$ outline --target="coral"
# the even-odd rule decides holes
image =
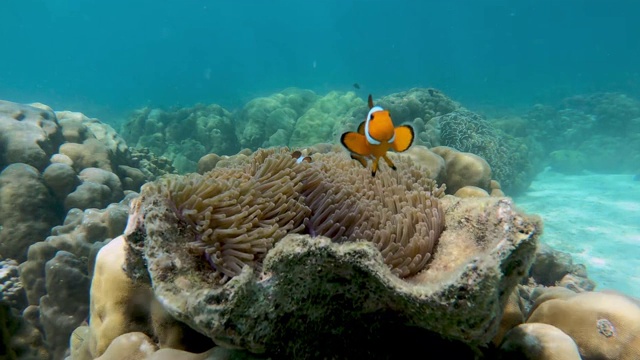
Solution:
[[[377,245],[387,262],[398,275],[405,277],[416,273],[424,268],[442,230],[443,221],[437,199],[429,194],[435,187],[433,181],[422,177],[419,170],[413,169],[410,160],[397,164],[402,170],[398,173],[391,173],[376,179],[357,167],[343,154],[318,154],[312,163],[298,164],[287,150],[260,150],[245,167],[218,168],[204,175],[193,174],[183,177],[175,176],[165,178],[158,182],[145,185],[141,194],[144,199],[153,199],[158,195],[168,200],[178,214],[195,233],[191,249],[208,260],[222,283],[239,274],[245,264],[251,265],[259,261],[274,244],[288,233],[305,231],[310,234],[328,236],[337,241],[352,241],[368,239]]]
[[[131,159],[136,168],[143,172],[147,179],[154,180],[163,175],[176,173],[175,169],[172,165],[170,160],[162,156],[157,156],[151,152],[148,148],[140,147],[136,147],[131,150],[132,155]]]
[[[440,140],[442,145],[454,148],[459,151],[472,153],[485,159],[490,166],[493,173],[493,177],[501,183],[505,193],[516,193],[527,188],[533,177],[534,168],[527,157],[529,150],[525,144],[510,136],[500,132],[479,115],[462,108],[448,114],[436,117],[440,130]]]
[[[192,351],[203,351],[213,346],[211,341],[183,324],[170,317],[154,297],[148,285],[134,282],[127,276],[123,269],[125,261],[125,239],[121,236],[114,239],[100,250],[97,256],[95,271],[90,290],[91,297],[90,308],[91,318],[89,330],[79,326],[75,331],[78,337],[72,338],[72,350],[84,353],[87,358],[95,358],[103,354],[116,337],[125,333],[140,331],[153,337],[159,346]]]
[[[153,340],[143,333],[139,332],[131,332],[119,336],[115,338],[104,354],[103,354],[95,360],[132,360],[147,359],[151,355],[158,350],[156,345]]]
[[[558,359],[567,360],[582,360],[577,345],[570,336],[553,326],[545,324],[535,323],[530,324],[522,324],[516,327],[509,332],[500,348],[501,352],[497,359],[502,360],[517,360],[521,359],[542,360],[554,360]]]
[[[445,161],[443,157],[430,150],[426,146],[418,145],[412,145],[408,150],[400,154],[396,153],[389,153],[388,156],[395,162],[397,157],[402,156],[408,156],[413,162],[422,166],[425,170],[424,176],[434,180],[439,184],[445,183],[446,172],[445,169]]]
[[[117,335],[133,331],[148,330],[146,319],[140,315],[148,313],[148,304],[152,296],[147,287],[133,283],[122,270],[124,258],[118,255],[124,253],[124,239],[120,237],[113,240],[99,251],[90,290],[91,297],[90,308],[91,317],[90,326],[90,333],[88,346],[90,354],[94,357],[100,356]]]
[[[81,182],[73,168],[69,165],[64,163],[58,163],[54,162],[46,167],[42,175],[44,182],[52,191],[58,201],[63,201]]]
[[[51,227],[60,221],[63,215],[54,198],[45,184],[39,171],[30,165],[20,163],[8,165],[0,174],[0,255],[22,261],[26,258],[27,250],[30,245],[43,239],[48,233]]]
[[[89,167],[84,169],[78,174],[78,178],[81,182],[73,192],[69,193],[64,202],[65,208],[67,211],[73,208],[77,208],[83,210],[90,208],[102,209],[112,203],[116,203],[121,200],[124,196],[120,179],[114,173],[98,168]]]
[[[438,116],[447,114],[459,108],[460,105],[446,96],[441,91],[431,88],[413,88],[409,90],[392,94],[382,97],[377,104],[390,111],[395,124],[407,123],[413,125],[416,137],[414,143],[418,145],[424,145],[431,147],[440,145],[436,123],[432,119]]]
[[[354,92],[341,93],[333,91],[315,101],[297,120],[290,137],[283,143],[278,143],[270,142],[271,145],[287,145],[292,148],[324,142],[334,142],[345,131],[353,129],[365,118],[367,110],[364,100],[358,98]]]
[[[134,202],[125,234],[127,245],[126,270],[133,279],[150,285],[163,306],[174,317],[226,347],[239,347],[277,357],[380,356],[389,337],[421,339],[428,347],[449,348],[455,354],[488,342],[496,332],[508,295],[526,273],[533,257],[540,228],[538,220],[518,213],[509,199],[486,198],[460,199],[448,196],[439,199],[431,196],[425,190],[438,192],[431,179],[422,178],[423,168],[408,166],[411,160],[398,164],[398,171],[373,180],[366,170],[349,161],[345,154],[314,154],[312,162],[297,165],[289,162],[276,151],[270,153],[261,151],[240,166],[216,169],[204,175],[204,179],[243,178],[250,182],[255,173],[267,180],[269,171],[279,170],[291,175],[303,172],[317,190],[306,195],[304,206],[323,209],[326,214],[317,220],[309,218],[304,231],[330,231],[334,239],[289,233],[271,248],[259,264],[243,267],[240,273],[222,285],[204,256],[198,256],[188,249],[197,237],[198,219],[188,219],[190,212],[177,211],[176,204],[167,198],[167,191],[157,192],[161,184],[146,186],[139,199]],[[428,227],[424,209],[437,214],[435,223],[444,218],[446,226],[425,269],[402,280],[398,271],[424,261],[408,249],[400,266],[384,263],[399,257],[383,256],[376,238],[384,244],[412,239],[405,235],[404,220],[393,218],[381,229],[369,225],[353,226],[364,213],[367,219],[386,218],[389,213],[405,216],[409,222],[417,216]],[[224,236],[226,229],[245,233],[266,218],[243,211],[232,215],[237,222],[234,229],[218,228]],[[295,184],[274,181],[256,184],[264,194],[275,184],[282,186],[284,198]],[[348,234],[364,231],[366,241],[350,241]],[[218,196],[218,203],[232,204],[242,198]],[[427,237],[418,248],[431,246]],[[425,235],[419,224],[413,230]],[[217,191],[206,187],[200,194]],[[409,216],[408,209],[422,209]],[[225,220],[210,215],[209,220]],[[324,175],[328,184],[318,181]],[[324,203],[318,195],[326,196]],[[393,229],[385,228],[394,223]]]
[[[48,163],[49,158],[63,141],[56,116],[52,109],[40,104],[23,105],[0,100],[0,170],[11,163],[23,163],[31,165],[41,172]]]
[[[636,118],[640,118],[640,101],[621,93],[604,92],[585,95],[580,95],[567,98],[563,100],[563,106],[593,116],[594,120],[594,130],[598,133],[614,136],[619,136],[628,133],[631,120]]]
[[[194,171],[199,158],[207,153],[232,154],[240,149],[239,143],[235,133],[235,125],[230,112],[218,105],[197,104],[191,107],[165,110],[144,108],[133,113],[130,118],[121,128],[122,136],[133,146],[139,148],[145,148],[152,153],[170,159],[172,167],[184,172]],[[144,165],[152,172],[157,175],[157,171],[153,170],[152,162]],[[168,172],[164,164],[156,164],[158,169]]]
[[[4,302],[13,308],[21,311],[27,306],[25,293],[22,284],[19,279],[18,263],[14,260],[10,259],[0,259],[0,302]]]
[[[474,186],[486,191],[490,189],[490,184],[492,177],[492,169],[487,162],[481,157],[472,153],[461,152],[449,147],[441,146],[430,149],[436,154],[442,157],[445,162],[445,172],[444,179],[447,189],[447,193],[454,194],[460,189],[466,186]]]
[[[590,171],[613,173],[634,173],[638,171],[637,165],[640,158],[640,138],[638,132],[640,121],[640,101],[624,94],[616,93],[595,93],[565,98],[559,106],[536,105],[529,110],[525,117],[530,125],[532,137],[544,146],[545,153],[550,154],[550,162],[562,170],[564,164],[568,165],[567,170],[572,172],[583,169]],[[559,155],[571,155],[564,158],[558,159]],[[567,154],[554,153],[560,151]],[[580,152],[572,154],[567,152]]]
[[[87,265],[73,254],[63,251],[58,251],[55,257],[46,263],[45,270],[46,294],[40,300],[40,321],[44,330],[47,346],[50,350],[54,359],[62,359],[67,348],[69,337],[74,329],[88,317],[89,299],[88,289],[90,282],[87,270]]]
[[[463,187],[458,189],[454,194],[454,196],[463,198],[474,197],[481,197],[490,196],[490,194],[485,190],[484,189],[473,186],[465,186]]]
[[[298,120],[317,99],[318,95],[311,91],[292,88],[288,88],[278,93],[265,97],[256,98],[247,103],[237,115],[236,122],[236,133],[241,147],[255,149],[262,147],[287,145]],[[282,143],[282,139],[287,141]]]
[[[532,311],[527,320],[528,324],[540,323],[554,326],[570,336],[577,345],[583,359],[610,359],[627,360],[636,359],[640,351],[640,307],[638,302],[623,295],[615,293],[595,292],[585,292],[562,298],[552,298],[545,301],[540,301],[538,306]]]

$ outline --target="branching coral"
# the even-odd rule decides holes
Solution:
[[[424,269],[437,244],[437,240],[444,227],[444,221],[437,197],[443,195],[443,189],[437,187],[434,181],[420,176],[421,171],[408,159],[398,159],[398,172],[386,171],[380,176],[372,178],[367,170],[357,166],[343,153],[315,154],[312,163],[299,163],[284,149],[259,150],[248,162],[225,168],[217,168],[203,175],[172,176],[144,186],[142,196],[158,194],[170,200],[179,216],[195,235],[190,249],[209,261],[219,282],[224,282],[240,273],[244,265],[257,266],[268,250],[288,233],[307,233],[314,236],[325,236],[339,242],[366,240],[375,244],[394,273],[401,277],[408,277]]]

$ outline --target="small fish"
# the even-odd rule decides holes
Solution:
[[[360,85],[358,83],[354,83],[352,86],[356,89],[360,89]]]
[[[302,154],[303,153],[297,150],[292,153],[292,156],[295,160],[296,158],[296,163],[301,163],[304,161],[308,162],[310,163],[312,159],[311,158],[310,156],[306,156]]]
[[[341,144],[351,152],[351,158],[357,160],[366,168],[368,159],[373,160],[372,173],[372,177],[377,173],[379,159],[383,158],[388,165],[395,171],[396,167],[387,155],[387,151],[392,150],[398,152],[404,152],[410,147],[414,139],[414,131],[412,127],[408,125],[402,125],[394,127],[392,120],[388,111],[379,106],[374,106],[372,98],[370,94],[368,98],[369,111],[366,120],[359,124],[357,132],[345,132],[341,137]]]

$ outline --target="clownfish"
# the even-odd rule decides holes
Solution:
[[[295,160],[296,158],[296,163],[308,162],[310,163],[311,162],[311,158],[312,157],[303,155],[301,151],[297,150],[293,152],[292,151],[292,156]]]
[[[372,96],[369,94],[368,101],[369,111],[366,120],[359,124],[357,132],[344,132],[341,137],[341,142],[344,147],[351,152],[351,158],[357,160],[366,168],[367,166],[367,159],[373,159],[372,174],[374,177],[377,171],[379,159],[382,157],[388,165],[395,171],[396,167],[386,154],[390,149],[396,152],[404,152],[410,147],[414,139],[414,131],[412,127],[408,125],[402,125],[394,127],[392,120],[388,111],[379,106],[374,106]]]

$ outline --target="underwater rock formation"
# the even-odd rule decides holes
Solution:
[[[251,260],[221,283],[219,264],[193,246],[194,241],[204,241],[197,234],[203,231],[216,237],[247,233],[246,229],[259,223],[261,212],[243,211],[229,218],[213,214],[206,219],[224,226],[212,228],[216,235],[178,209],[169,191],[157,185],[148,186],[134,203],[125,235],[127,243],[127,272],[137,281],[149,283],[160,302],[172,316],[211,338],[219,345],[248,349],[253,352],[284,356],[351,356],[375,353],[385,328],[404,332],[417,329],[428,334],[424,339],[434,346],[457,342],[472,348],[488,343],[496,332],[507,297],[526,272],[532,262],[541,228],[540,222],[517,211],[509,199],[492,197],[460,199],[449,196],[429,199],[440,204],[437,211],[446,224],[425,267],[409,273],[399,272],[394,257],[389,260],[380,244],[398,248],[409,239],[403,232],[414,231],[424,240],[430,233],[399,222],[390,231],[376,232],[364,222],[354,221],[353,237],[345,236],[345,226],[327,226],[329,237],[295,234],[296,226],[289,227],[281,239],[270,246],[263,245],[264,257],[244,252],[251,244],[236,247],[232,254],[239,259]],[[399,211],[409,203],[421,208],[417,198],[409,197],[401,202],[399,186],[407,193],[423,188],[437,190],[430,180],[419,178],[420,168],[413,168],[388,175],[393,182],[364,182],[371,174],[354,163],[343,167],[337,166],[346,155],[327,154],[304,166],[321,173],[343,171],[344,183],[354,181],[361,192],[332,198],[339,190],[324,187],[319,200],[336,206],[324,206],[327,213],[350,214],[342,209],[373,206],[364,202],[368,193],[392,199]],[[205,203],[208,197],[216,197],[223,202],[244,198],[235,196],[238,184],[219,192],[222,180],[210,175],[208,179],[184,179],[192,184],[205,180],[209,184],[196,193],[204,196],[204,208],[221,202]],[[258,154],[258,160],[244,169],[246,180],[267,178],[270,171],[283,171],[278,162]],[[299,187],[293,170],[282,175],[287,181],[275,181],[278,188]],[[400,264],[422,263],[423,258],[401,252]],[[318,229],[328,218],[322,217],[305,225]],[[384,200],[376,204],[379,213],[386,213]],[[262,194],[271,190],[257,187]],[[259,167],[249,176],[251,166]],[[325,175],[331,180],[342,177]],[[294,215],[305,209],[297,207]]]

